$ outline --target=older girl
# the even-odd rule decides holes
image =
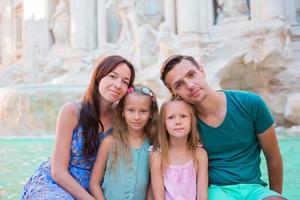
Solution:
[[[153,140],[156,134],[156,125],[158,110],[156,99],[152,90],[144,85],[137,85],[128,89],[128,94],[118,103],[115,114],[113,127],[114,131],[113,135],[106,138],[99,149],[96,161],[92,173],[90,185],[92,193],[97,200],[141,200],[146,199],[149,179],[149,170],[148,166],[149,152],[148,152],[150,144]]]

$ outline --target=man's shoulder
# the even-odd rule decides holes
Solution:
[[[257,94],[251,91],[237,90],[224,90],[224,94],[225,92],[226,96],[228,96],[235,99],[245,102],[246,100],[246,102],[250,102],[251,104],[251,102],[260,101],[261,99],[261,97]]]
[[[237,96],[243,97],[252,96],[258,96],[257,94],[251,91],[241,90],[221,90],[228,95]]]

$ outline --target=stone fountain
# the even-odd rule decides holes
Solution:
[[[298,67],[300,62],[299,24],[295,27],[281,9],[292,9],[292,5],[280,6],[282,1],[271,2],[265,1],[262,9],[256,3],[247,4],[248,0],[238,0],[242,9],[236,10],[228,5],[219,5],[214,12],[215,18],[210,11],[213,5],[203,1],[177,1],[177,11],[173,1],[118,0],[112,1],[92,0],[88,3],[79,0],[41,1],[46,3],[46,15],[38,21],[35,15],[37,11],[25,4],[29,2],[17,1],[16,5],[10,6],[4,3],[10,0],[0,0],[7,9],[13,10],[21,6],[24,12],[21,19],[23,30],[23,54],[14,61],[8,62],[3,55],[0,75],[0,136],[38,136],[54,134],[57,115],[61,105],[66,102],[80,100],[84,93],[96,60],[107,55],[116,54],[122,55],[134,63],[137,71],[137,82],[142,82],[152,87],[161,101],[168,94],[159,79],[159,70],[164,59],[173,54],[178,53],[193,55],[206,69],[207,81],[216,89],[234,89],[249,90],[260,94],[266,101],[276,119],[276,125],[289,128],[290,132],[300,132],[300,71]],[[44,32],[39,31],[35,41],[34,36],[37,29],[45,26]],[[3,38],[0,42],[2,51],[6,47]],[[2,13],[2,19],[8,16]],[[3,34],[5,26],[1,26]],[[226,6],[222,11],[220,6]]]

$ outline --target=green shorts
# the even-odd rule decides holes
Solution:
[[[264,198],[272,196],[278,196],[282,197],[281,195],[276,192],[269,189],[259,184],[238,184],[234,185],[223,185],[225,186],[210,185],[208,189],[208,199],[211,200],[261,200]]]

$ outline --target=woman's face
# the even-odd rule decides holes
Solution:
[[[104,77],[100,80],[98,88],[99,93],[103,99],[109,102],[115,102],[121,99],[127,92],[131,76],[131,72],[130,69],[127,64],[123,63],[122,63],[117,66],[117,67]]]

